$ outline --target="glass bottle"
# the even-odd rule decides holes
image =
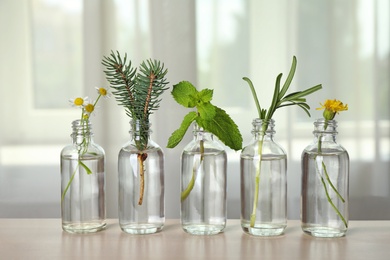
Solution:
[[[243,148],[240,156],[241,184],[241,226],[244,232],[256,236],[275,236],[283,234],[287,224],[287,178],[286,174],[287,166],[287,157],[283,148],[274,141],[273,137],[275,133],[274,126],[274,120],[265,121],[257,118],[252,121],[253,128],[252,132],[253,138],[249,145]]]
[[[118,159],[119,187],[119,224],[121,229],[125,232],[131,234],[149,234],[161,231],[164,225],[165,219],[164,196],[164,155],[162,150],[155,142],[150,139],[151,132],[150,127],[150,123],[142,123],[138,120],[131,120],[131,141],[125,144],[120,151]]]
[[[61,198],[62,226],[63,230],[72,233],[90,233],[102,230],[106,227],[105,187],[105,154],[103,148],[94,142],[92,136],[93,136],[91,124],[85,121],[76,120],[72,122],[73,133],[71,135],[73,143],[65,147],[61,152]]]
[[[181,156],[181,224],[184,231],[191,234],[198,235],[210,235],[217,234],[223,231],[226,225],[227,213],[226,196],[227,178],[227,156],[223,145],[210,133],[195,125],[194,132],[194,138],[184,149]]]
[[[337,121],[331,120],[318,119],[314,124],[314,133],[315,138],[313,143],[304,149],[301,162],[302,170],[301,203],[301,224],[302,230],[306,233],[316,237],[340,237],[345,235],[348,227],[348,208],[349,186],[349,156],[346,150],[336,142],[337,130]]]

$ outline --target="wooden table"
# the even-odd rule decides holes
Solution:
[[[185,233],[181,228],[179,220],[167,220],[162,232],[150,235],[130,235],[121,231],[117,219],[109,219],[107,229],[99,233],[83,235],[68,234],[62,231],[60,219],[0,219],[0,260],[17,259],[51,259],[83,259],[100,260],[134,259],[138,260],[149,259],[170,259],[174,260],[191,259],[256,259],[260,260],[297,259],[324,259],[328,260],[341,259],[365,260],[378,259],[385,260],[390,258],[390,221],[350,221],[350,226],[346,237],[332,239],[326,238],[314,238],[301,232],[299,220],[289,221],[285,234],[278,237],[268,238],[254,237],[243,233],[239,220],[229,220],[224,233],[212,236],[195,236]]]

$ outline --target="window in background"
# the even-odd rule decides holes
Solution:
[[[388,166],[390,158],[390,106],[390,74],[390,39],[390,2],[383,0],[370,1],[356,0],[337,2],[297,0],[293,1],[267,3],[254,0],[240,1],[210,1],[198,0],[196,4],[198,75],[200,88],[214,88],[214,102],[225,109],[233,118],[239,126],[244,138],[244,144],[250,140],[251,121],[257,114],[250,91],[242,80],[243,75],[250,77],[255,84],[261,104],[267,109],[270,104],[276,77],[282,71],[284,81],[290,67],[292,56],[296,55],[298,59],[297,73],[289,91],[295,91],[319,84],[323,84],[323,90],[308,97],[312,118],[307,117],[299,108],[281,109],[275,114],[276,126],[276,139],[286,149],[289,156],[289,196],[291,205],[299,205],[300,169],[300,159],[302,150],[312,141],[313,121],[323,115],[314,109],[326,99],[338,98],[349,105],[349,111],[341,114],[337,119],[339,123],[339,142],[348,149],[352,161],[351,194],[357,204],[357,198],[364,196],[369,200],[375,200],[375,196],[385,197],[389,195],[390,176]],[[239,194],[235,184],[239,181],[238,153],[231,153],[229,160],[230,191],[228,195],[231,202],[238,207],[238,197],[231,194]],[[299,218],[299,207],[290,207],[289,217]]]
[[[0,145],[0,217],[50,217],[59,216],[59,188],[60,178],[58,169],[59,155],[64,143],[69,143],[71,130],[70,123],[79,115],[78,111],[72,109],[67,100],[83,94],[83,32],[83,1],[73,0],[64,1],[44,0],[23,1],[3,0],[1,4],[0,13],[1,21],[0,30],[2,35],[8,35],[0,42],[0,50],[2,59],[0,63],[0,89],[10,98],[4,98],[0,105],[0,110],[6,112],[0,114],[1,122],[8,122],[2,125]]]
[[[323,99],[330,99],[337,98],[349,104],[349,110],[338,117],[340,128],[340,137],[349,151],[352,160],[367,161],[379,160],[384,161],[389,161],[390,155],[389,149],[390,143],[389,136],[390,122],[389,118],[390,80],[389,70],[390,40],[389,28],[390,22],[390,3],[386,1],[346,1],[338,3],[322,2],[299,1],[299,25],[298,52],[304,60],[303,71],[299,79],[299,84],[304,85],[313,81],[315,77],[320,79],[324,87],[319,97]],[[316,19],[316,23],[307,23],[308,20]],[[314,55],[305,55],[310,52]],[[322,116],[317,111],[316,115]]]
[[[150,57],[151,41],[149,18],[149,2],[140,0],[115,0],[116,12],[116,26],[115,30],[117,39],[118,48],[122,55],[126,52],[135,67],[143,60]]]
[[[32,63],[34,103],[34,107],[39,109],[68,108],[67,102],[59,102],[57,97],[71,97],[80,95],[83,81],[83,68],[82,41],[83,33],[82,21],[83,1],[77,0],[58,1],[52,0],[34,0],[30,2],[31,8],[31,48]]]

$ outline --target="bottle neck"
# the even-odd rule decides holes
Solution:
[[[93,136],[91,123],[88,121],[82,120],[84,121],[78,120],[76,120],[72,122],[72,127],[73,131],[71,135],[73,142],[73,144],[80,145],[85,145],[89,144],[92,140],[92,136]]]
[[[131,129],[129,133],[130,133],[133,138],[137,139],[141,136],[147,136],[149,137],[152,132],[151,129],[151,123],[147,122],[142,122],[139,120],[131,120],[130,123]]]
[[[202,128],[200,127],[195,123],[193,132],[194,136],[194,140],[199,141],[213,141],[214,139],[214,135],[211,133],[206,131]]]
[[[273,119],[267,120],[257,118],[253,120],[252,125],[253,125],[252,134],[253,136],[256,140],[264,138],[265,139],[270,139],[272,140],[275,133],[274,126],[275,126],[275,122]]]
[[[336,141],[336,137],[338,133],[337,130],[337,121],[333,120],[326,120],[322,118],[323,119],[317,119],[314,123],[314,129],[313,133],[316,138],[317,139],[321,141],[329,141],[334,142]]]
[[[152,133],[151,129],[151,125],[152,124],[147,121],[146,122],[139,120],[131,120],[130,123],[131,129],[129,133],[130,133],[133,143],[134,141],[137,148],[137,149],[141,151],[146,149],[147,148],[151,133]]]

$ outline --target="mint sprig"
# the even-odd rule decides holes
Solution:
[[[183,138],[191,124],[195,122],[202,128],[218,137],[225,145],[237,151],[242,148],[242,136],[237,126],[227,113],[222,109],[212,104],[213,90],[205,89],[198,91],[189,81],[183,81],[173,86],[172,93],[173,98],[181,105],[187,108],[196,108],[197,111],[191,111],[185,116],[179,128],[173,132],[168,141],[167,148],[173,148],[179,144]],[[197,175],[196,173],[203,163],[204,159],[204,142],[202,139],[199,144],[200,146],[200,153],[199,164],[194,164],[192,175],[191,179],[187,186],[181,193],[181,201],[184,201],[190,194],[195,184]]]
[[[188,113],[185,117],[178,130],[174,131],[168,141],[167,148],[173,148],[178,145],[183,138],[189,127],[194,121],[202,128],[218,137],[221,142],[236,151],[241,150],[243,140],[240,132],[236,124],[224,110],[214,105],[210,102],[213,96],[213,90],[209,89],[205,89],[198,91],[189,81],[183,81],[173,86],[172,95],[176,102],[185,107],[190,108],[195,108],[198,110]]]

